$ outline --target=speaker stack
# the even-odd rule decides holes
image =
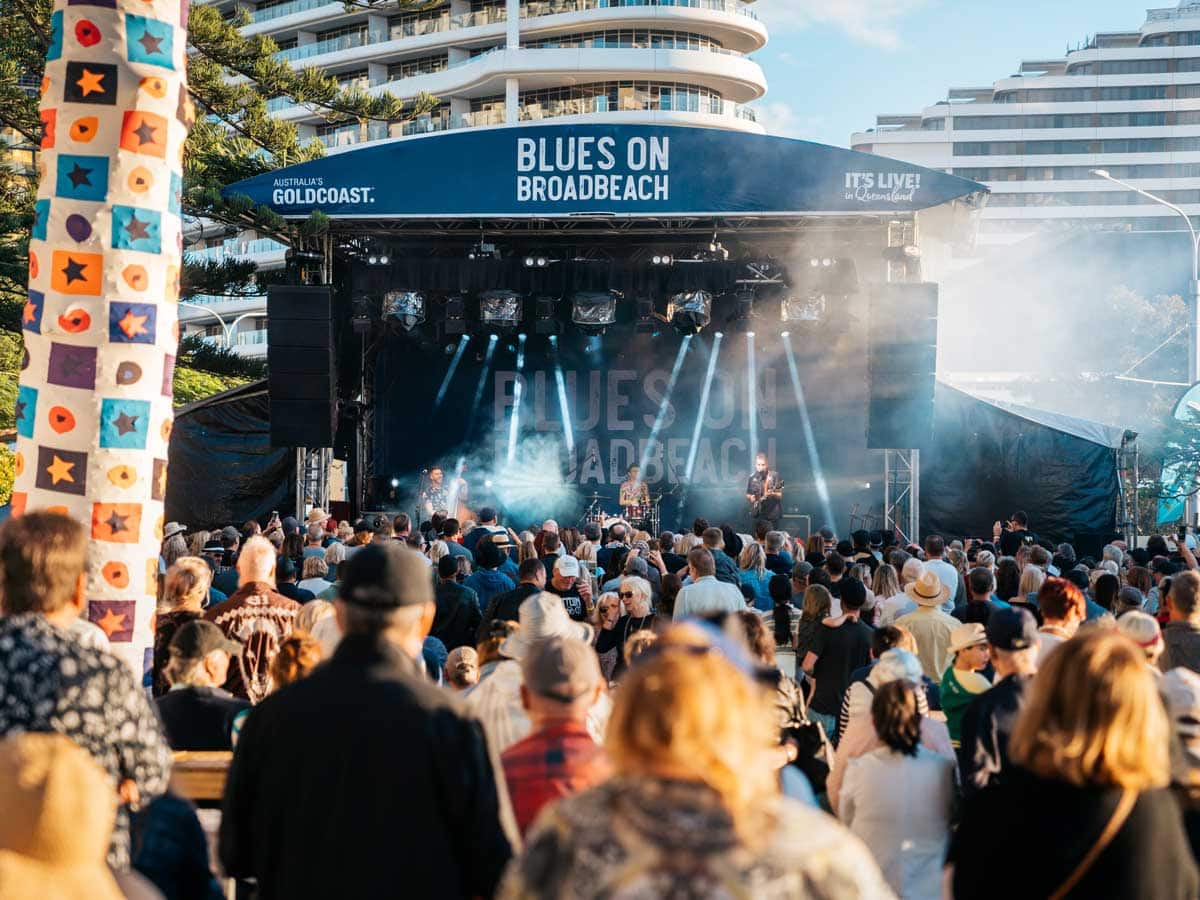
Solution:
[[[933,425],[938,313],[938,285],[929,283],[887,283],[878,288],[871,303],[868,334],[869,389],[868,449],[919,449],[926,445],[932,435]]]
[[[272,446],[320,448],[333,446],[336,421],[336,376],[332,318],[332,292],[329,286],[305,286],[273,285],[268,287],[268,388]]]

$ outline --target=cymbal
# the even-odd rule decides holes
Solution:
[[[586,500],[590,502],[605,501],[610,500],[610,497],[602,496],[597,493],[593,493],[593,494],[584,498]]]

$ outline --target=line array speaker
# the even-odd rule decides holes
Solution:
[[[867,440],[869,449],[918,449],[926,445],[932,434],[933,424],[938,315],[938,285],[929,283],[886,283],[874,292],[870,307],[868,337],[869,397]]]
[[[332,322],[332,292],[329,286],[270,285],[268,289],[268,389],[272,446],[319,448],[332,446],[335,427],[336,397],[336,376]]]

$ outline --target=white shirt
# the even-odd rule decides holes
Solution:
[[[719,581],[713,576],[705,576],[683,587],[677,597],[673,617],[675,621],[686,617],[719,611],[736,612],[748,608],[740,590],[734,585]]]
[[[880,602],[880,613],[876,621],[876,627],[883,627],[893,625],[898,618],[916,610],[917,604],[905,592],[901,592]]]
[[[923,565],[923,570],[935,572],[942,583],[949,591],[949,598],[941,607],[943,611],[949,613],[953,611],[955,598],[957,594],[959,579],[958,571],[951,564],[940,559],[926,561]]]
[[[303,590],[307,590],[317,595],[331,587],[333,583],[323,578],[315,577],[298,582],[297,587]]]

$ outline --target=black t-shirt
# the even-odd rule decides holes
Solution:
[[[1036,543],[1036,535],[1023,529],[1013,531],[1003,530],[1000,539],[1000,549],[1003,556],[1014,556],[1020,547],[1026,544]]]
[[[1010,766],[1008,759],[1008,743],[1032,676],[1010,675],[1001,679],[973,700],[968,706],[962,718],[960,768],[963,794],[969,795],[1001,781],[1008,773]]]
[[[570,618],[576,621],[586,621],[587,617],[586,605],[576,587],[563,590],[558,589],[552,583],[547,583],[545,590],[562,598],[564,606]]]
[[[815,689],[810,705],[817,712],[827,715],[838,715],[842,698],[850,683],[853,672],[869,663],[873,629],[856,619],[847,620],[837,627],[820,625],[809,650],[818,657],[814,669]]]
[[[664,551],[661,555],[663,562],[669,573],[678,573],[687,568],[687,559],[685,556]]]
[[[1004,783],[968,799],[960,826],[952,837],[947,862],[954,865],[954,896],[976,899],[1050,896],[1065,882],[1102,834],[1120,799],[1119,787],[1078,787],[1063,781],[1042,778],[1015,766]],[[1179,900],[1200,896],[1200,878],[1186,836],[1177,799],[1166,788],[1141,792],[1126,822],[1068,896],[1072,898]],[[1006,840],[1019,835],[1019,849],[1009,865],[998,862]]]

